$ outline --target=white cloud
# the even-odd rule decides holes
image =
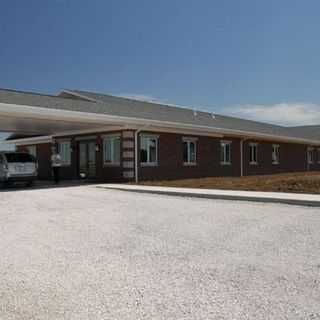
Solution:
[[[253,120],[265,122],[287,126],[310,125],[320,125],[320,105],[309,103],[278,103],[280,104],[266,105],[249,105],[237,106],[233,108],[229,108],[225,109],[225,112],[231,115]]]
[[[158,99],[152,96],[153,95],[136,94],[119,94],[119,96],[126,98],[142,101],[149,102],[158,102]]]

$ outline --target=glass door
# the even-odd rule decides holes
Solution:
[[[83,141],[79,142],[79,176],[85,178],[95,178],[96,176],[96,152],[95,148],[96,144],[95,141]]]
[[[96,143],[94,142],[90,142],[87,144],[88,152],[88,177],[92,178],[95,177],[96,177]]]

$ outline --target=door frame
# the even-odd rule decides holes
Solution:
[[[77,176],[80,177],[80,144],[85,144],[86,146],[86,162],[87,172],[88,175],[89,170],[89,160],[88,162],[89,156],[89,143],[93,143],[94,145],[94,154],[95,160],[94,158],[95,166],[95,171],[94,176],[89,176],[87,175],[86,178],[84,179],[96,179],[97,177],[97,157],[96,144],[97,144],[96,140],[91,138],[91,137],[86,138],[88,139],[80,139],[76,141],[77,143],[77,151],[78,149],[77,156]]]

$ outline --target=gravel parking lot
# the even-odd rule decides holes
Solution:
[[[0,192],[0,319],[165,319],[320,319],[320,208],[299,207],[283,205],[197,199],[138,194],[99,189],[92,186]]]

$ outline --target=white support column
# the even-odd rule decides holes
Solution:
[[[127,130],[122,132],[122,146],[121,151],[122,155],[122,166],[123,178],[131,180],[135,177],[134,167],[135,161],[134,162],[135,155],[134,157],[135,143],[134,138],[135,134],[133,130]]]

